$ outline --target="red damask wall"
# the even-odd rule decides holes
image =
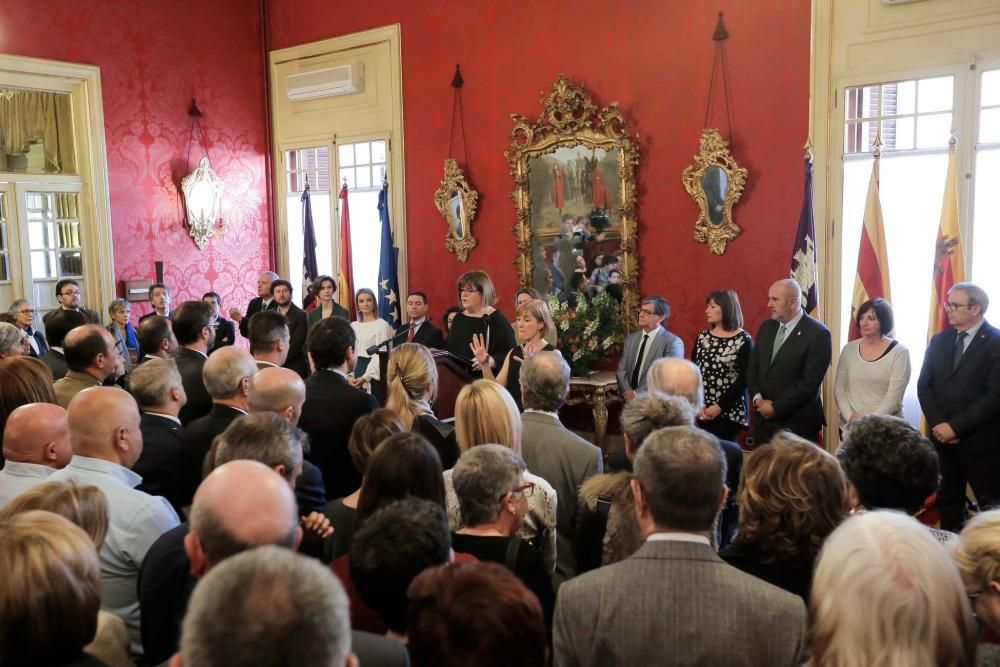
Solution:
[[[802,194],[802,147],[806,140],[809,98],[810,3],[805,0],[675,0],[607,2],[603,0],[426,0],[384,0],[367,4],[325,0],[269,0],[272,48],[282,48],[394,23],[401,23],[410,286],[428,291],[436,316],[454,299],[453,280],[467,268],[482,267],[491,273],[503,298],[500,307],[509,312],[517,278],[511,262],[517,249],[511,227],[516,216],[509,195],[513,184],[502,152],[508,146],[512,112],[536,118],[541,110],[540,95],[561,72],[586,85],[601,105],[617,100],[640,137],[639,196],[641,290],[666,295],[674,305],[671,325],[689,344],[703,323],[703,296],[712,289],[731,286],[740,291],[749,328],[755,329],[765,316],[766,289],[773,279],[787,275]],[[710,255],[706,247],[691,240],[697,208],[681,186],[681,173],[696,152],[703,123],[714,45],[710,38],[721,8],[732,36],[726,45],[735,116],[735,156],[750,172],[749,184],[735,215],[744,231],[722,258]],[[452,94],[449,86],[456,62],[461,64],[466,83],[463,95],[472,184],[481,192],[481,209],[473,231],[481,242],[464,265],[444,249],[445,224],[432,204],[447,153]],[[720,112],[709,123],[716,127],[725,120]]]
[[[219,291],[225,304],[244,305],[256,292],[256,271],[269,265],[270,227],[266,168],[267,130],[260,4],[246,0],[58,0],[46,3],[35,0],[1,0],[0,5],[0,52],[4,53],[91,64],[101,67],[108,159],[116,280],[154,277],[154,260],[164,261],[166,283],[172,287],[175,301],[199,297],[207,290]],[[199,251],[181,224],[183,217],[177,189],[188,168],[186,160],[191,124],[186,109],[192,96],[199,102],[211,162],[226,187],[222,212],[230,230],[224,237],[211,239],[205,251]],[[201,157],[197,137],[191,150],[192,168]],[[147,304],[135,304],[133,319],[148,310]]]

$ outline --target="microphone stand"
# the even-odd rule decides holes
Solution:
[[[395,341],[402,336],[408,335],[409,331],[409,326],[403,328],[393,336],[378,343],[366,349],[367,356],[372,356],[382,348],[397,342]]]

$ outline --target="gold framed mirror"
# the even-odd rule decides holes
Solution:
[[[435,192],[434,199],[435,205],[447,222],[446,250],[455,253],[461,262],[467,261],[469,252],[479,244],[472,234],[472,225],[478,206],[479,193],[470,187],[462,170],[454,159],[446,158],[444,165],[444,176],[441,181],[441,187]]]
[[[521,287],[533,287],[548,298],[574,304],[581,294],[590,298],[606,293],[620,303],[623,316],[616,321],[617,334],[625,334],[637,326],[636,310],[639,305],[635,168],[638,163],[638,149],[616,102],[599,109],[583,88],[560,74],[547,95],[542,95],[543,112],[536,121],[513,113],[510,148],[505,153],[514,181],[513,199],[518,215],[513,229],[518,243],[517,263]]]
[[[700,213],[695,225],[694,239],[700,243],[706,243],[713,254],[722,255],[726,250],[728,242],[736,238],[742,230],[733,220],[732,209],[739,200],[745,187],[748,171],[737,164],[717,129],[705,129],[701,137],[699,154],[694,156],[694,164],[685,168],[681,178],[686,190],[699,206]]]

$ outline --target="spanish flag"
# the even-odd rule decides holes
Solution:
[[[338,283],[337,292],[338,303],[348,311],[352,320],[356,317],[353,282],[350,225],[348,202],[348,189],[345,181],[339,194],[341,205],[340,244],[340,267],[338,275]]]
[[[879,171],[881,151],[881,141],[876,137],[872,173],[869,185],[858,258],[857,270],[853,295],[849,340],[861,338],[855,315],[862,304],[870,299],[878,297],[891,301],[889,271],[882,213],[879,192]]]
[[[944,307],[948,292],[955,283],[964,281],[964,253],[961,241],[958,216],[956,139],[954,134],[949,143],[948,165],[933,269],[929,324],[928,325],[928,339],[949,327],[947,315]]]

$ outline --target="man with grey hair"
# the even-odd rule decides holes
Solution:
[[[520,381],[524,411],[522,415],[522,453],[529,470],[549,482],[557,492],[556,532],[557,558],[553,582],[556,587],[576,575],[575,552],[575,537],[578,518],[577,497],[582,484],[592,476],[603,472],[603,456],[601,450],[566,428],[559,419],[558,412],[564,402],[569,389],[570,368],[559,352],[541,351],[522,362]]]
[[[9,309],[9,313],[14,319],[14,324],[28,335],[28,342],[30,346],[30,356],[38,358],[44,357],[49,349],[43,334],[33,327],[36,313],[35,306],[29,299],[19,298],[12,303]]]
[[[773,282],[768,291],[768,307],[771,317],[761,325],[756,336],[747,371],[747,386],[754,406],[753,433],[754,445],[766,444],[778,430],[787,430],[814,442],[818,441],[820,431],[826,423],[820,394],[823,381],[832,358],[831,334],[825,325],[805,313],[802,307],[802,290],[795,280],[787,278]]]
[[[143,452],[132,469],[144,479],[137,488],[152,495],[160,495],[167,499],[180,515],[184,504],[184,488],[177,475],[177,470],[182,464],[182,427],[178,416],[187,399],[182,380],[174,359],[153,358],[135,368],[130,376],[129,388],[142,412],[140,426],[144,443]]]
[[[971,488],[982,511],[1000,506],[1000,456],[997,446],[1000,441],[1000,331],[983,318],[990,302],[987,293],[975,283],[961,282],[953,285],[944,304],[950,327],[932,337],[928,346],[918,381],[918,397],[930,430],[930,437],[939,457],[942,479],[937,505],[941,514],[941,528],[958,532],[965,521],[965,500],[967,483]]]
[[[200,667],[256,667],[260,665],[321,665],[325,667],[357,666],[357,659],[351,652],[351,634],[348,598],[336,577],[320,563],[276,547],[261,547],[228,559],[206,575],[193,594],[184,622],[180,654],[171,664],[175,667],[185,664]]]
[[[277,305],[271,295],[271,286],[273,281],[279,279],[278,274],[272,271],[265,271],[259,274],[257,284],[258,296],[251,300],[244,316],[236,307],[231,307],[228,312],[231,319],[238,323],[240,334],[249,339],[249,320],[257,313],[275,308]]]
[[[631,487],[637,518],[645,539],[641,548],[626,560],[582,575],[561,586],[553,629],[554,664],[587,667],[608,664],[656,664],[669,655],[671,663],[688,664],[794,666],[803,662],[806,611],[801,599],[727,565],[716,555],[709,538],[715,516],[725,500],[725,458],[715,436],[688,425],[657,430],[646,439],[636,456]]]
[[[215,437],[223,432],[233,420],[248,413],[248,397],[250,380],[257,370],[253,359],[246,350],[235,346],[229,346],[219,350],[204,362],[203,383],[212,400],[212,407],[209,413],[188,423],[183,433],[184,457],[180,474],[185,484],[185,501],[189,502],[202,476],[205,459]]]
[[[625,401],[633,399],[637,393],[646,389],[646,371],[653,361],[662,357],[684,357],[684,346],[682,340],[665,327],[670,315],[670,303],[662,296],[649,296],[642,300],[638,313],[639,330],[631,334],[625,342],[617,371],[618,390]]]

